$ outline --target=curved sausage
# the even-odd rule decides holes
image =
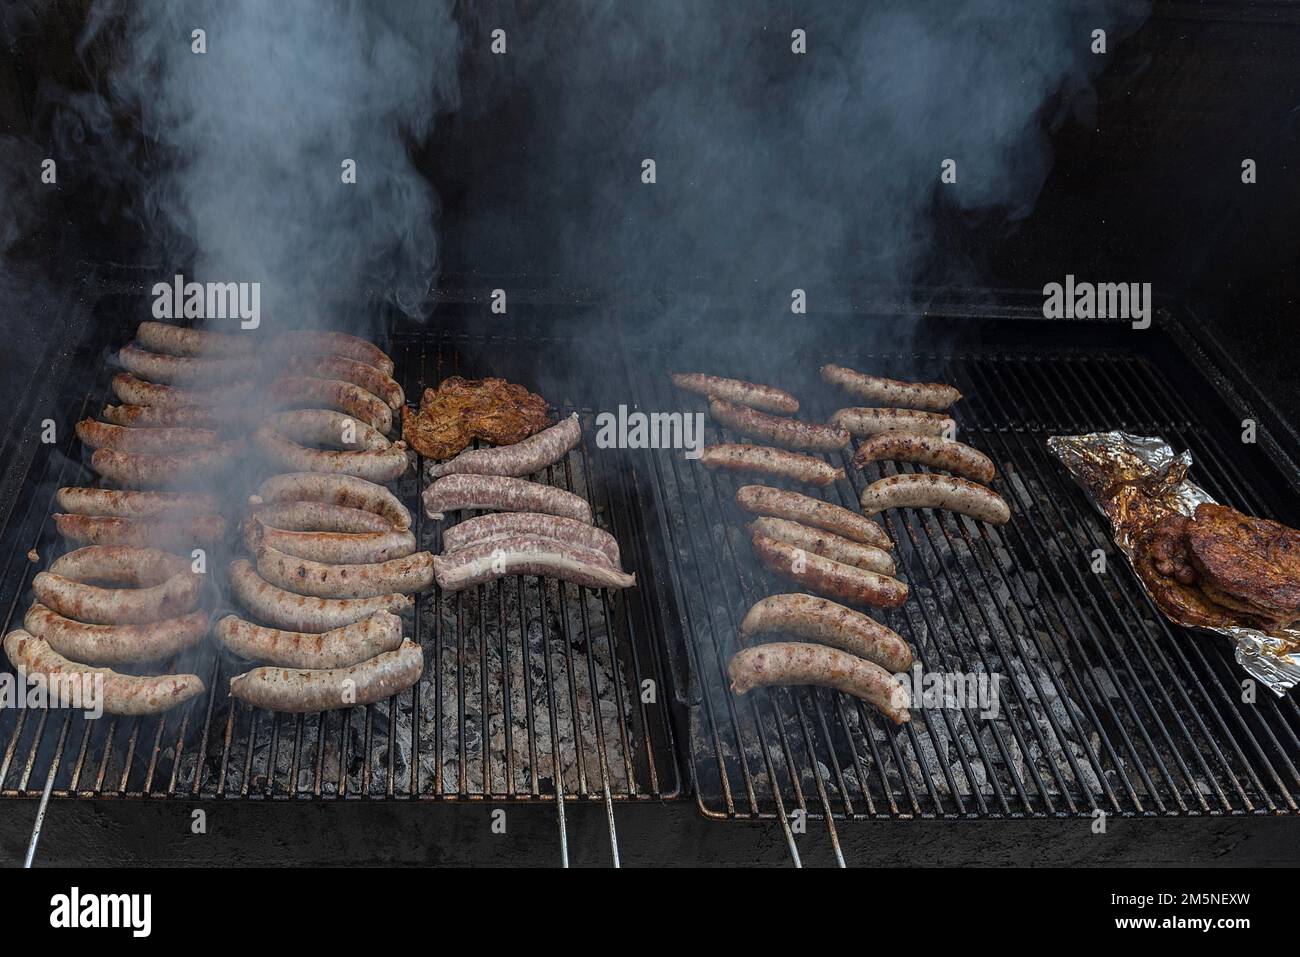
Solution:
[[[322,445],[345,450],[368,450],[381,451],[390,448],[393,443],[376,428],[352,416],[335,411],[322,409],[300,409],[273,413],[267,416],[265,425],[285,437],[300,443]]]
[[[384,517],[399,529],[410,528],[412,520],[411,514],[396,496],[382,485],[350,475],[313,473],[308,470],[275,475],[262,482],[258,490],[259,500],[270,503],[284,503],[298,501],[311,501],[364,510]]]
[[[877,547],[856,542],[827,531],[814,528],[782,518],[762,517],[750,523],[751,533],[761,534],[836,561],[887,576],[894,576],[896,569],[895,562],[888,552]]]
[[[248,520],[256,519],[266,526],[281,530],[301,532],[336,532],[348,534],[402,532],[408,529],[398,529],[388,518],[365,510],[314,501],[297,501],[264,505],[251,505]]]
[[[467,449],[448,461],[430,464],[428,471],[431,478],[460,473],[517,477],[533,474],[560,460],[581,441],[581,427],[578,415],[574,413],[556,424],[515,444],[483,449]]]
[[[368,531],[356,532],[315,531],[292,530],[276,527],[264,522],[260,515],[253,515],[245,524],[245,540],[250,552],[255,553],[259,545],[264,545],[290,556],[335,565],[360,565],[378,563],[409,556],[416,551],[416,537],[408,530]],[[370,516],[370,512],[357,514]]]
[[[210,407],[220,407],[236,396],[248,393],[253,388],[252,380],[226,383],[219,389],[200,390],[186,389],[144,381],[129,373],[120,373],[113,376],[111,383],[113,391],[122,402],[129,405],[175,407],[191,406]]]
[[[905,688],[879,665],[835,648],[800,642],[774,642],[740,650],[730,660],[728,668],[732,691],[740,695],[758,687],[804,685],[828,687],[851,695],[871,704],[897,725],[910,721],[909,697]]]
[[[299,594],[322,598],[350,599],[357,598],[373,598],[393,593],[409,594],[430,587],[434,580],[434,566],[432,553],[421,552],[384,562],[367,564],[331,565],[300,558],[277,551],[264,543],[258,546],[255,554],[257,571],[262,578],[272,584]]]
[[[875,514],[888,508],[931,508],[955,511],[992,524],[1003,524],[1010,520],[1010,510],[1006,502],[994,490],[961,478],[926,473],[893,475],[876,481],[863,490],[860,501],[865,514]]]
[[[154,586],[141,588],[104,588],[91,585],[48,572],[40,572],[33,578],[32,587],[38,601],[62,615],[80,621],[97,624],[145,624],[167,618],[181,616],[191,611],[197,603],[201,584],[198,576],[187,571]]]
[[[93,449],[105,448],[121,451],[163,454],[216,445],[219,439],[216,430],[183,428],[134,428],[104,423],[88,418],[78,422],[75,427],[76,435],[83,444]]]
[[[751,607],[740,626],[739,635],[741,643],[748,643],[760,636],[777,633],[787,634],[802,640],[831,646],[877,664],[891,672],[905,671],[912,666],[913,654],[907,642],[892,630],[866,615],[827,599],[805,594],[791,593],[771,596],[761,600]]]
[[[215,430],[221,426],[221,416],[211,407],[192,405],[165,406],[132,404],[118,405],[105,405],[101,413],[102,418],[112,424],[132,428],[187,428]]]
[[[437,583],[443,591],[452,592],[510,575],[534,575],[561,579],[592,588],[620,589],[635,586],[635,575],[610,567],[606,556],[600,552],[560,541],[535,536],[522,535],[483,543],[433,558]]]
[[[222,516],[214,514],[208,515],[132,518],[54,513],[53,517],[59,533],[69,541],[100,545],[121,545],[145,547],[181,548],[198,544],[209,545],[219,541],[225,536],[226,522]]]
[[[145,587],[160,584],[173,577],[191,572],[189,562],[176,555],[158,548],[91,545],[66,553],[53,561],[48,569],[50,573],[78,581],[101,581],[136,587]]]
[[[275,586],[264,580],[247,560],[240,559],[230,563],[231,590],[236,599],[257,618],[277,628],[303,632],[320,633],[344,626],[380,611],[387,611],[397,614],[413,605],[413,599],[404,595],[392,594],[363,599],[325,599],[298,595]]]
[[[242,443],[236,440],[213,447],[176,455],[163,455],[98,449],[91,455],[91,466],[97,473],[119,484],[130,487],[162,488],[181,486],[212,479],[212,473],[227,466],[242,448]]]
[[[841,428],[772,415],[739,404],[712,397],[709,403],[711,417],[720,424],[739,433],[788,449],[832,452],[845,448],[851,440],[850,434]]]
[[[956,422],[950,418],[937,413],[895,408],[841,408],[830,417],[833,424],[848,430],[853,436],[864,437],[891,431],[900,431],[920,435],[951,436],[956,435]]]
[[[750,473],[802,482],[824,488],[845,476],[845,469],[833,467],[820,459],[804,454],[757,445],[724,443],[704,447],[700,460],[706,467],[725,471]]]
[[[217,358],[180,356],[143,350],[133,345],[125,345],[118,352],[118,360],[127,371],[150,382],[177,385],[212,384],[237,380],[255,374],[257,364],[251,356]]]
[[[773,572],[797,583],[809,590],[825,596],[860,604],[887,607],[898,607],[906,601],[909,591],[906,584],[893,578],[831,560],[761,534],[755,534],[752,539],[754,549],[763,565]]]
[[[873,462],[885,460],[910,462],[946,470],[984,484],[994,479],[996,470],[992,461],[981,452],[960,442],[936,436],[916,435],[900,432],[887,432],[870,437],[860,444],[853,460],[854,466],[860,469]]]
[[[443,530],[442,541],[446,553],[491,541],[523,535],[530,535],[554,539],[598,551],[605,555],[614,568],[621,565],[619,546],[614,536],[602,529],[565,517],[541,513],[519,512],[488,513],[464,521]]]
[[[67,513],[82,515],[134,518],[212,514],[218,512],[218,499],[214,494],[194,493],[114,490],[78,487],[59,488],[57,495],[57,505]]]
[[[328,355],[296,355],[288,358],[284,366],[293,374],[346,381],[362,388],[384,400],[392,410],[398,410],[406,402],[403,388],[389,375],[368,364],[347,357]]]
[[[72,662],[53,650],[46,641],[20,629],[10,632],[3,641],[4,649],[11,662],[29,675],[40,674],[54,687],[64,686],[63,679],[102,676],[102,706],[106,713],[128,716],[151,715],[166,711],[202,693],[206,689],[198,676],[190,674],[151,676],[120,675],[106,668],[97,668]],[[83,700],[82,707],[88,707],[90,702]]]
[[[455,474],[436,479],[422,495],[427,517],[441,520],[446,512],[470,509],[496,511],[536,512],[563,516],[589,525],[594,523],[590,506],[583,498],[569,491],[515,477]]]
[[[305,633],[265,627],[244,620],[234,615],[228,615],[218,621],[215,631],[217,639],[227,648],[240,657],[286,668],[323,669],[346,667],[397,649],[403,641],[402,624],[399,617],[387,611],[378,611],[353,623],[321,633]]]
[[[949,408],[962,398],[960,391],[948,384],[909,382],[864,374],[849,368],[832,364],[821,366],[820,372],[823,380],[875,405],[940,412]]]
[[[789,415],[796,413],[800,407],[798,399],[788,392],[777,388],[741,380],[698,373],[672,373],[671,378],[674,385],[687,391],[708,397],[715,397],[763,411]]]
[[[276,667],[260,667],[231,679],[230,696],[252,706],[274,711],[292,713],[314,712],[374,704],[415,686],[423,670],[423,653],[416,643],[406,640],[398,648],[350,667],[321,670],[292,669]]]
[[[371,342],[345,333],[313,330],[295,330],[278,334],[275,338],[275,345],[290,347],[294,353],[320,354],[341,356],[368,364],[389,376],[394,372],[394,363],[384,352]]]
[[[142,624],[105,625],[84,623],[62,616],[39,602],[32,605],[23,620],[26,630],[48,642],[54,651],[72,660],[88,665],[105,666],[167,659],[202,641],[209,629],[209,615],[201,610],[185,615]]]
[[[746,485],[736,491],[736,501],[740,507],[752,513],[788,519],[827,530],[852,540],[887,550],[894,548],[892,542],[879,524],[843,507],[808,496],[798,492],[759,485]]]
[[[383,400],[364,389],[348,381],[307,376],[285,375],[274,379],[267,391],[267,397],[272,405],[335,409],[383,433],[391,433],[393,426],[392,409]]]
[[[311,471],[352,476],[374,482],[388,481],[399,477],[407,470],[409,463],[405,443],[399,441],[380,449],[368,448],[351,451],[322,450],[308,448],[269,426],[263,426],[254,432],[254,441],[265,456],[280,466],[298,472]],[[371,428],[363,423],[356,423],[358,429]]]
[[[140,322],[136,332],[136,340],[151,351],[178,356],[227,356],[252,354],[257,341],[252,335],[216,333],[154,321]]]

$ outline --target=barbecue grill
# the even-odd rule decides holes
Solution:
[[[518,576],[455,594],[419,593],[406,631],[426,655],[417,686],[377,705],[321,714],[276,715],[227,700],[225,685],[244,666],[209,641],[176,663],[204,678],[206,694],[160,717],[86,721],[76,712],[0,709],[0,861],[73,864],[458,863],[528,864],[1270,863],[1300,858],[1300,715],[1294,698],[1252,688],[1225,640],[1172,626],[1153,606],[1098,513],[1045,446],[1048,436],[1120,429],[1192,451],[1192,481],[1241,511],[1300,526],[1300,406],[1287,379],[1295,357],[1267,347],[1295,301],[1294,180],[1285,173],[1297,139],[1293,48],[1300,19],[1293,4],[1160,1],[1138,34],[1113,31],[1093,117],[1056,123],[1071,91],[1053,93],[1028,125],[1051,128],[1056,162],[1030,217],[1013,223],[950,203],[941,188],[923,208],[930,258],[917,258],[906,289],[867,284],[896,280],[890,249],[845,250],[850,276],[740,276],[763,267],[712,248],[698,263],[675,246],[673,204],[694,202],[708,183],[674,176],[668,156],[656,189],[620,192],[625,168],[639,172],[641,143],[605,142],[655,125],[633,107],[690,61],[650,56],[574,127],[560,67],[520,41],[529,25],[565,33],[563,21],[499,12],[512,37],[510,58],[485,53],[493,13],[457,11],[469,41],[460,70],[464,101],[410,156],[443,202],[436,309],[419,322],[382,303],[390,289],[330,289],[394,361],[409,402],[449,375],[506,377],[581,418],[585,441],[540,479],[583,495],[619,544],[637,587],[608,593]],[[763,596],[797,589],[758,564],[734,492],[745,481],[708,470],[678,449],[600,448],[596,432],[601,413],[703,411],[705,402],[672,388],[668,372],[694,370],[767,382],[798,394],[804,418],[824,420],[844,400],[816,374],[826,361],[899,378],[950,381],[966,396],[954,410],[961,438],[991,457],[1013,520],[998,528],[932,510],[894,510],[881,517],[912,597],[902,608],[872,613],[910,642],[922,672],[998,679],[989,701],[920,709],[900,728],[853,698],[821,688],[774,688],[733,695],[725,673],[745,611]],[[25,348],[0,353],[0,624],[20,624],[35,573],[63,548],[50,520],[56,488],[94,479],[72,425],[107,400],[114,354],[145,314],[150,286],[191,263],[152,263],[134,226],[103,215],[114,195],[166,170],[168,155],[131,157],[126,182],[61,159],[59,189],[31,218],[43,227],[0,258],[48,262],[51,275],[12,302],[0,271],[7,332]],[[46,95],[87,93],[82,57],[106,69],[118,39],[108,30],[82,49],[76,7],[34,18],[0,61],[0,117],[82,159],[108,147],[112,135]],[[1070,271],[1087,280],[1150,280],[1161,295],[1150,329],[1120,321],[1044,320],[1041,285]],[[753,130],[782,117],[806,77],[783,54],[792,9],[770,13],[759,47],[775,36],[782,56],[725,77]],[[424,462],[393,486],[417,518],[418,547],[438,551],[442,525],[423,518]],[[910,466],[851,467],[825,497],[852,509],[866,484]],[[730,176],[728,149],[696,153],[676,128],[661,140]],[[208,840],[188,840],[191,812],[221,810]],[[792,315],[786,287],[810,284],[808,315]],[[790,174],[817,180],[811,142]],[[210,582],[205,608],[229,609],[220,581]],[[1243,154],[1259,162],[1259,183],[1239,183]],[[585,261],[573,232],[613,253]],[[706,419],[706,442],[744,440]],[[589,29],[581,49],[594,58],[605,40]],[[508,315],[491,309],[494,289],[509,290]],[[813,207],[786,228],[818,230]],[[136,118],[104,113],[104,127],[130,127]],[[628,224],[655,231],[643,251]],[[1122,841],[1091,840],[1101,821]],[[600,275],[624,256],[627,275]],[[0,149],[0,186],[13,179]]]
[[[778,833],[792,861],[818,832],[831,859],[845,864],[858,830],[881,820],[1031,821],[1082,818],[1268,817],[1296,814],[1298,712],[1290,697],[1242,703],[1242,673],[1224,642],[1173,628],[1157,613],[1107,537],[1105,524],[1043,445],[1048,435],[1113,428],[1160,436],[1195,455],[1194,478],[1224,502],[1294,523],[1300,444],[1223,356],[1210,353],[1193,316],[1162,313],[1149,331],[1116,323],[1035,321],[1028,296],[931,307],[923,341],[941,348],[907,352],[853,352],[848,341],[907,342],[912,318],[849,312],[797,325],[778,318],[757,323],[764,348],[738,351],[727,341],[692,344],[692,354],[721,372],[758,379],[779,366],[781,383],[811,400],[807,414],[827,416],[835,398],[815,380],[822,361],[953,381],[968,396],[955,413],[963,436],[993,457],[1014,521],[998,529],[921,510],[892,513],[885,523],[914,598],[880,618],[910,641],[925,671],[1001,674],[994,719],[968,707],[922,711],[898,731],[856,700],[821,689],[770,689],[734,697],[723,678],[740,619],[753,600],[787,588],[763,571],[748,549],[744,516],[731,500],[740,480],[704,469],[677,450],[602,449],[595,446],[594,416],[622,405],[647,412],[687,408],[666,379],[674,359],[617,330],[584,355],[561,330],[573,309],[541,303],[505,328],[484,334],[477,304],[449,302],[427,330],[394,320],[386,345],[409,396],[451,374],[496,374],[529,383],[529,369],[552,369],[551,402],[582,417],[586,441],[544,479],[584,494],[623,546],[639,587],[609,594],[538,579],[511,579],[455,595],[419,595],[413,633],[426,652],[426,676],[415,688],[379,705],[320,715],[276,716],[231,703],[219,692],[238,665],[205,645],[190,664],[209,686],[205,697],[160,718],[86,721],[76,713],[7,710],[0,715],[0,797],[72,801],[396,802],[550,808],[565,863],[570,818],[583,805],[601,808],[611,862],[620,858],[619,807],[694,805],[708,827],[749,820]],[[7,626],[21,619],[33,566],[25,552],[52,550],[51,495],[84,469],[70,425],[103,402],[119,323],[85,322],[85,339],[56,368],[62,443],[39,447],[5,476],[16,493],[4,526],[3,606]],[[133,300],[117,292],[101,297],[95,315],[125,315]],[[413,508],[424,482],[422,469],[396,487]],[[1239,423],[1248,416],[1260,421],[1261,442],[1243,446]],[[439,548],[436,524],[418,521],[420,547]],[[850,468],[845,458],[855,494],[877,474]],[[1103,574],[1092,570],[1097,549],[1109,558]]]

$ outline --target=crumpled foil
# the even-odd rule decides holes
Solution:
[[[1113,540],[1132,563],[1135,545],[1143,531],[1172,511],[1192,517],[1198,504],[1216,502],[1208,493],[1186,478],[1193,461],[1188,450],[1177,454],[1161,439],[1115,431],[1068,436],[1052,436],[1047,439],[1048,449],[1063,463],[1094,504],[1111,523]],[[1300,682],[1300,630],[1292,627],[1268,633],[1258,629],[1229,625],[1211,627],[1165,615],[1181,626],[1225,636],[1234,643],[1236,660],[1244,670],[1280,697]],[[1144,590],[1151,594],[1140,574]]]

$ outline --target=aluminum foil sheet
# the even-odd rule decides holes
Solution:
[[[1176,452],[1161,439],[1116,431],[1080,435],[1048,437],[1048,449],[1063,463],[1094,504],[1110,520],[1113,541],[1133,563],[1136,543],[1147,529],[1172,512],[1192,517],[1198,504],[1216,502],[1208,493],[1186,478],[1193,461],[1189,451]],[[1137,574],[1144,588],[1169,619],[1185,627],[1221,635],[1233,641],[1236,660],[1250,675],[1281,697],[1300,681],[1300,631],[1294,626],[1270,632],[1230,624],[1210,625],[1166,612],[1141,573]]]

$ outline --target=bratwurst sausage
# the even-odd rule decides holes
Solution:
[[[263,543],[256,550],[256,568],[262,578],[272,584],[299,594],[322,598],[350,599],[373,598],[393,593],[409,594],[430,587],[434,580],[434,564],[431,552],[421,552],[379,563],[335,565],[312,561],[283,553]]]
[[[129,452],[141,452],[159,454],[173,453],[189,449],[215,446],[219,440],[216,430],[183,428],[134,428],[104,423],[88,418],[78,422],[75,427],[76,435],[83,444],[93,449],[103,448]]]
[[[127,716],[158,714],[202,693],[206,689],[198,676],[190,674],[151,676],[122,675],[105,668],[98,668],[73,662],[54,651],[45,640],[19,629],[10,632],[3,641],[4,649],[10,661],[29,675],[40,674],[53,686],[63,686],[63,679],[102,676],[102,706],[105,713]],[[83,700],[80,705],[87,707],[91,702]]]
[[[399,410],[406,400],[402,387],[390,376],[370,365],[350,358],[328,355],[298,355],[289,357],[285,364],[286,369],[296,375],[309,376],[346,381],[362,388],[384,400],[392,410]]]
[[[755,534],[752,539],[754,549],[763,565],[773,572],[797,583],[811,591],[856,604],[895,607],[902,605],[908,597],[908,586],[896,579],[829,559],[761,534]]]
[[[408,529],[399,529],[386,517],[364,510],[314,501],[299,501],[262,505],[251,505],[246,525],[254,519],[269,527],[281,530],[301,532],[334,532],[347,534],[408,532]]]
[[[248,335],[215,333],[160,322],[146,321],[140,323],[136,332],[136,340],[147,349],[176,356],[218,356],[251,355],[257,340]]]
[[[569,543],[537,536],[521,535],[467,547],[433,558],[438,585],[444,591],[453,592],[508,575],[534,575],[564,579],[587,587],[617,589],[635,586],[635,576],[610,566],[608,559],[602,552]]]
[[[67,618],[38,602],[33,604],[25,615],[24,626],[30,633],[46,640],[54,651],[71,659],[88,665],[103,666],[167,659],[203,640],[209,628],[209,615],[202,609],[183,616],[142,624],[109,625],[84,623]]]
[[[519,477],[536,473],[560,460],[581,441],[581,429],[578,414],[574,413],[560,422],[513,445],[479,449],[469,449],[442,463],[432,463],[427,470],[431,478],[458,473]]]
[[[892,431],[872,436],[860,444],[853,460],[854,466],[861,469],[870,463],[883,460],[904,461],[943,469],[985,484],[992,480],[996,472],[993,462],[981,452],[960,442],[936,436],[918,435]]]
[[[850,434],[844,429],[769,414],[718,398],[711,398],[709,404],[711,416],[720,424],[739,433],[788,449],[831,452],[843,449],[851,440]]]
[[[586,500],[569,491],[515,477],[460,474],[453,474],[436,479],[422,495],[427,517],[435,520],[442,519],[446,512],[469,509],[497,511],[538,512],[557,515],[590,525],[593,521],[592,511]]]
[[[91,466],[97,473],[119,484],[130,487],[162,488],[192,484],[201,479],[209,479],[212,472],[226,467],[242,449],[242,442],[235,440],[211,448],[199,449],[180,455],[166,455],[116,451],[109,449],[98,449],[91,455]]]
[[[270,426],[263,426],[254,432],[254,441],[263,454],[277,465],[299,472],[317,472],[346,475],[375,482],[388,481],[400,477],[406,470],[409,464],[405,443],[400,441],[379,449],[371,448],[341,451],[308,448]],[[371,428],[359,421],[356,425],[358,430]]]
[[[394,363],[384,352],[371,342],[346,333],[310,330],[296,330],[278,334],[273,341],[275,348],[287,348],[294,353],[305,353],[341,356],[368,364],[391,377],[394,371]]]
[[[133,404],[115,405],[109,404],[104,407],[101,414],[102,418],[112,424],[133,428],[186,428],[214,430],[223,425],[222,416],[212,407],[189,405],[166,406]]]
[[[191,493],[117,490],[76,487],[59,488],[57,495],[58,506],[69,514],[130,518],[161,517],[195,514],[213,514],[218,512],[218,496],[205,493]]]
[[[408,530],[368,531],[356,532],[310,531],[291,530],[275,527],[264,521],[261,515],[253,515],[245,523],[245,540],[250,552],[255,554],[259,546],[263,544],[282,553],[303,559],[339,565],[371,564],[410,556],[416,549],[415,535]],[[364,511],[356,514],[377,518]],[[321,503],[309,503],[318,507]]]
[[[277,628],[295,631],[319,633],[342,627],[380,611],[387,611],[397,614],[413,605],[413,599],[405,595],[393,594],[364,599],[325,599],[298,595],[275,586],[264,580],[247,560],[239,559],[230,564],[231,591],[238,602],[259,619]]]
[[[832,364],[822,365],[820,370],[823,380],[875,405],[897,407],[937,412],[946,410],[962,398],[960,391],[948,384],[908,382],[864,374],[849,368]]]
[[[836,411],[831,418],[832,424],[846,429],[855,436],[864,437],[891,431],[899,431],[920,435],[933,435],[951,437],[956,434],[956,424],[954,420],[941,414],[897,408],[844,408]]]
[[[245,378],[256,372],[256,360],[250,356],[218,358],[210,357],[187,357],[149,351],[127,344],[118,353],[119,362],[129,372],[151,382],[178,385],[213,384]]]
[[[789,415],[798,412],[800,405],[798,399],[786,391],[773,387],[740,380],[698,373],[672,373],[671,378],[674,385],[687,391],[708,397],[715,397],[763,411]]]
[[[892,549],[892,543],[883,529],[877,523],[843,507],[808,496],[798,492],[759,485],[746,485],[737,490],[736,503],[750,513],[788,519],[807,525],[818,527],[855,541],[887,550]]]
[[[69,541],[100,545],[121,545],[145,547],[181,548],[198,544],[209,545],[220,541],[225,536],[226,522],[222,516],[214,514],[206,515],[130,518],[55,513],[53,517],[59,533]]]
[[[896,568],[894,560],[886,550],[877,547],[856,542],[827,531],[810,527],[786,519],[771,517],[762,517],[750,523],[751,533],[761,534],[833,560],[888,576],[894,575]]]
[[[888,508],[931,508],[955,511],[992,524],[1003,524],[1010,520],[1010,510],[1006,502],[993,490],[961,478],[943,475],[917,473],[893,475],[874,482],[861,493],[861,506],[865,514],[875,514]]]
[[[284,375],[271,382],[267,392],[269,403],[274,406],[322,408],[338,410],[383,433],[391,433],[393,425],[392,409],[381,398],[350,382],[337,379],[327,379],[310,376]]]
[[[450,552],[487,542],[523,535],[544,537],[596,550],[607,556],[612,567],[619,567],[621,563],[619,547],[614,536],[600,528],[567,518],[550,514],[523,512],[487,514],[463,521],[444,530],[442,540],[445,552]]]
[[[223,403],[228,404],[232,398],[249,392],[253,387],[252,379],[227,383],[220,389],[198,390],[181,388],[144,381],[129,373],[120,373],[112,377],[111,384],[114,392],[121,401],[129,405],[173,407],[195,406],[206,407],[220,407]]]
[[[230,696],[252,706],[280,712],[295,713],[313,712],[369,705],[383,700],[408,689],[418,681],[423,670],[423,653],[416,643],[406,640],[398,648],[349,667],[321,670],[293,669],[278,667],[260,667],[231,679]]]
[[[387,611],[378,611],[356,622],[321,633],[309,633],[284,630],[257,625],[232,615],[225,616],[218,622],[215,630],[216,636],[224,646],[240,657],[288,668],[323,669],[346,667],[397,649],[403,640],[401,619]]]
[[[735,472],[752,473],[802,482],[824,488],[845,476],[845,469],[833,467],[820,459],[805,454],[757,445],[724,443],[704,447],[700,460],[707,468]]]
[[[177,556],[152,548],[92,545],[67,553],[54,561],[48,571],[37,573],[31,586],[39,602],[68,618],[95,624],[144,624],[187,614],[197,605],[201,587],[201,577],[191,571],[189,563]],[[136,587],[107,588],[91,585],[86,581],[100,581]]]
[[[751,607],[740,626],[739,635],[741,643],[748,643],[760,636],[777,633],[789,634],[801,640],[832,646],[877,664],[891,672],[906,671],[913,663],[912,649],[897,633],[866,615],[827,599],[805,594],[791,593],[771,596],[761,600]]]
[[[741,694],[758,687],[800,685],[812,685],[832,688],[854,696],[874,706],[897,725],[910,721],[909,697],[904,687],[879,665],[835,648],[800,642],[774,642],[740,650],[729,660],[728,671],[733,692]]]
[[[396,496],[382,485],[350,475],[313,473],[308,470],[275,475],[262,482],[257,492],[259,501],[270,503],[286,503],[300,501],[318,502],[367,511],[384,517],[400,530],[411,527],[412,515]]]

